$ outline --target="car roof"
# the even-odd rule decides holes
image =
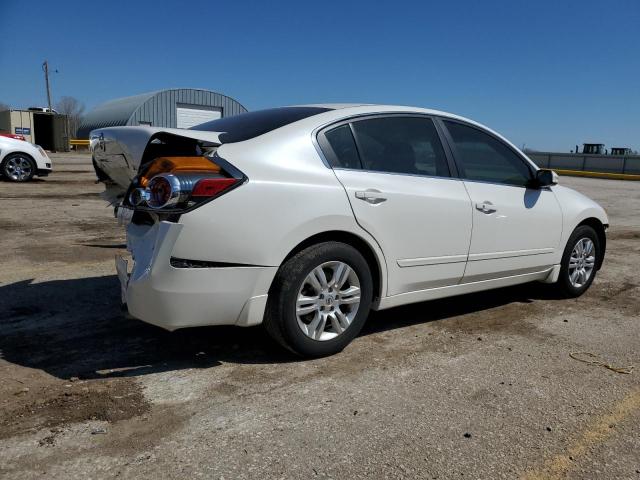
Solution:
[[[330,110],[314,115],[285,126],[280,129],[284,133],[292,130],[299,129],[310,131],[315,131],[335,123],[349,119],[353,117],[382,114],[403,113],[428,115],[441,117],[446,120],[457,120],[477,127],[492,134],[526,157],[528,158],[519,148],[499,133],[480,123],[465,117],[444,111],[419,107],[400,105],[374,104],[361,104],[353,103],[351,104],[314,104],[318,107],[330,108]]]
[[[323,124],[329,124],[338,121],[345,120],[351,117],[380,114],[395,113],[411,113],[438,116],[447,119],[457,120],[471,124],[488,131],[502,138],[502,136],[488,127],[480,123],[465,117],[444,111],[419,107],[400,105],[378,104],[354,103],[331,104],[327,103],[323,104],[292,105],[292,107],[316,107],[329,109],[328,111],[316,114],[307,118],[293,123],[291,127],[316,124],[316,126]]]
[[[386,104],[364,103],[317,103],[315,104],[291,105],[293,107],[316,107],[329,109],[335,115],[330,115],[330,112],[326,112],[323,116],[335,116],[340,117],[344,116],[374,114],[379,113],[390,113],[394,112],[403,113],[418,113],[445,117],[455,119],[473,124],[488,130],[490,130],[488,127],[468,118],[445,111],[420,107],[401,105]]]
[[[359,103],[315,103],[313,104],[291,105],[294,107],[310,107],[325,108],[333,110],[338,110],[346,108],[362,106],[371,105],[373,104]]]

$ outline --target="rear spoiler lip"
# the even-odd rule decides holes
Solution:
[[[212,142],[212,143],[223,144],[218,137],[225,132],[216,132],[197,130],[161,127],[141,126],[115,126],[111,127],[105,127],[97,129],[91,131],[89,137],[92,138],[106,132],[112,133],[117,136],[119,133],[130,132],[146,132],[149,137],[158,133],[167,133],[188,138],[199,139]]]

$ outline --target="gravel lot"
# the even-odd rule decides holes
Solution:
[[[372,315],[361,336],[340,355],[313,361],[300,361],[274,346],[261,329],[207,328],[170,333],[121,316],[113,256],[123,250],[124,235],[99,193],[87,154],[53,155],[55,174],[22,186],[0,181],[0,251],[3,255],[0,276],[0,477],[16,479],[46,476],[61,478],[320,478],[513,478],[640,479],[640,183],[563,177],[561,182],[593,197],[609,211],[611,225],[606,261],[589,293],[577,300],[555,300],[542,285],[534,284],[403,307]],[[629,376],[573,360],[570,352],[590,351],[619,366],[635,365],[638,370]]]

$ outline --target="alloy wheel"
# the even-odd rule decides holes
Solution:
[[[21,156],[14,156],[7,160],[4,168],[6,176],[7,176],[14,181],[25,181],[33,174],[33,167],[31,161],[25,157]]]
[[[577,241],[570,256],[568,270],[569,280],[572,286],[576,288],[580,288],[586,284],[592,275],[595,265],[595,249],[593,241],[585,237]]]
[[[347,329],[356,316],[360,305],[360,281],[354,270],[344,262],[338,261],[330,261],[322,264],[313,269],[304,279],[298,293],[296,304],[296,314],[298,326],[307,337],[319,341],[326,341],[337,337]]]

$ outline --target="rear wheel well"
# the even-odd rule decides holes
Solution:
[[[335,241],[347,244],[355,248],[366,260],[372,275],[373,283],[374,301],[382,297],[381,286],[382,288],[381,275],[382,275],[380,265],[374,251],[366,241],[357,235],[343,231],[330,231],[317,234],[310,237],[300,243],[290,251],[283,261],[282,264],[301,251],[311,246],[329,241]]]
[[[603,262],[604,257],[606,249],[606,229],[604,224],[598,219],[594,217],[590,217],[582,221],[576,228],[580,226],[585,225],[589,226],[594,229],[598,237],[599,244],[602,252],[598,260],[598,264],[596,265],[596,269],[599,270]]]

